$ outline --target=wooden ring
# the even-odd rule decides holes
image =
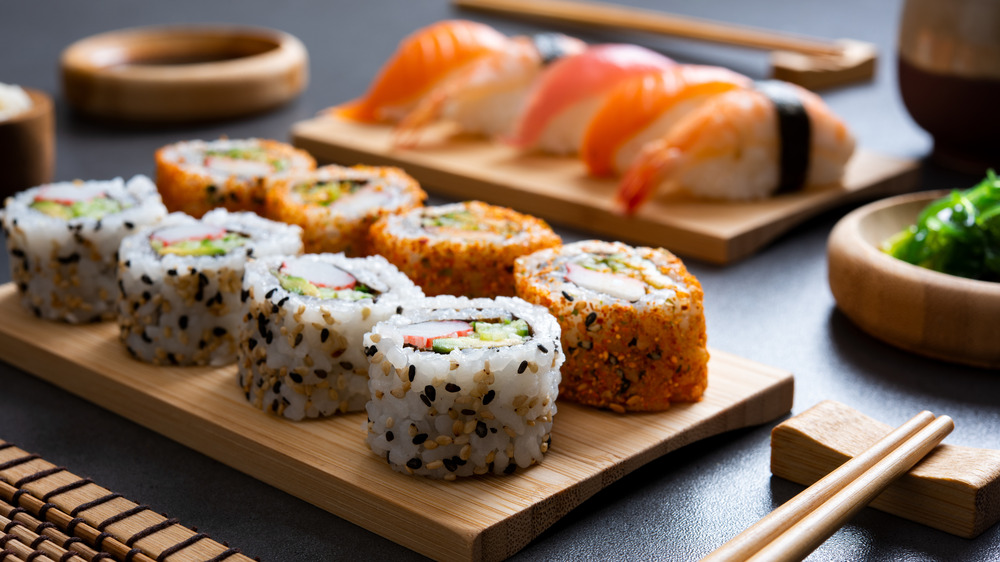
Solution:
[[[52,99],[46,94],[38,90],[23,88],[33,102],[31,108],[6,120],[0,121],[0,162],[0,198],[10,195],[24,189],[47,183],[52,180],[55,160],[54,131],[55,123]]]
[[[138,28],[110,32],[85,38],[67,47],[61,57],[63,88],[68,103],[82,112],[103,118],[158,123],[199,121],[231,118],[271,109],[296,97],[308,84],[308,57],[304,45],[292,35],[271,29],[231,26],[172,26]]]
[[[879,248],[884,240],[914,223],[919,212],[930,202],[946,195],[947,191],[915,193],[881,200],[853,211],[838,222],[828,239],[828,270],[830,287],[839,308],[864,331],[890,344],[915,353],[952,362],[994,369],[1000,368],[1000,347],[996,340],[996,323],[1000,315],[1000,283],[968,279],[930,270],[901,261],[882,252]]]

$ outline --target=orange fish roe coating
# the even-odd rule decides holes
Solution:
[[[447,294],[477,297],[514,296],[513,264],[517,257],[561,244],[561,240],[543,220],[511,210],[477,201],[470,201],[412,210],[400,215],[385,217],[376,222],[371,231],[374,250],[385,257],[407,275],[430,296]]]
[[[398,168],[363,166],[346,167],[329,165],[310,173],[288,178],[275,179],[268,182],[264,215],[270,219],[298,225],[303,229],[303,239],[306,253],[342,252],[351,257],[360,257],[373,254],[370,233],[371,225],[382,216],[402,212],[422,206],[427,195],[413,178]]]
[[[677,257],[666,250],[643,247],[632,248],[624,244],[598,241],[584,241],[518,258],[514,266],[517,297],[547,307],[561,324],[563,349],[566,355],[559,397],[619,412],[665,410],[674,402],[698,401],[706,390],[708,358],[702,288]],[[647,294],[633,301],[609,294],[593,288],[608,276],[622,275],[643,282],[631,284]],[[586,265],[584,286],[567,280],[569,263]]]
[[[306,152],[279,141],[260,139],[220,139],[213,141],[186,141],[165,146],[156,151],[156,185],[169,212],[180,211],[197,218],[214,208],[223,207],[231,211],[248,211],[263,214],[266,179],[314,170],[317,162]]]

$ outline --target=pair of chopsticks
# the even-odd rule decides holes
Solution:
[[[942,441],[955,428],[952,419],[947,416],[936,417],[925,410],[890,433],[862,454],[853,458],[787,502],[703,559],[712,562],[744,560],[801,560],[810,553],[877,496],[894,480],[905,473]]]

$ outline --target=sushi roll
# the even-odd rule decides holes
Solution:
[[[305,249],[307,253],[342,252],[353,257],[372,254],[369,233],[371,225],[382,215],[404,211],[422,205],[426,195],[415,180],[398,168],[361,166],[345,167],[329,165],[307,174],[271,180],[268,184],[264,215],[271,219],[302,226]]]
[[[546,310],[516,298],[468,299],[463,297],[443,296],[425,300],[422,304],[375,326],[364,338],[365,353],[370,357],[367,442],[372,451],[400,472],[450,480],[463,476],[486,474],[507,474],[540,461],[550,445],[563,357],[558,323]]]
[[[557,248],[544,250],[517,260],[515,270],[518,297],[550,309],[559,321],[566,361],[560,396],[578,402],[619,412],[664,410],[673,402],[698,401],[706,388],[708,358],[702,288],[696,278],[688,272],[680,260],[666,250],[641,247],[633,248],[618,242],[583,241]]]
[[[240,303],[244,266],[249,258],[301,253],[301,231],[299,227],[269,221],[251,213],[230,213],[223,208],[208,212],[200,221],[179,213],[169,215],[161,224],[125,238],[121,243],[117,272],[119,292],[118,318],[121,339],[132,356],[148,363],[176,365],[225,365],[235,361],[239,330],[242,319]]]
[[[402,214],[383,217],[372,228],[371,234],[375,252],[384,256],[406,274],[429,295],[451,294],[472,297],[514,296],[513,262],[517,257],[560,244],[561,240],[543,220],[511,210],[474,201],[439,206],[418,208]]]
[[[248,264],[243,282],[243,319],[238,356],[239,381],[248,401],[256,407],[295,420],[363,410],[368,398],[368,361],[362,345],[362,336],[376,323],[387,319],[424,296],[418,287],[382,257],[348,258],[341,254],[264,257]]]
[[[214,208],[222,207],[232,211],[250,211],[263,214],[265,179],[273,177],[282,177],[316,169],[316,162],[308,153],[281,142],[251,138],[234,140],[222,139],[207,142],[199,140],[180,142],[162,147],[156,153],[156,184],[169,211],[180,211],[197,218]]]
[[[168,214],[153,184],[146,176],[136,176],[127,182],[121,180],[54,183],[29,189],[6,199],[5,208],[0,214],[10,259],[11,277],[18,287],[21,303],[38,317],[75,323],[109,320],[115,318],[117,251],[123,238],[141,228],[156,224]]]

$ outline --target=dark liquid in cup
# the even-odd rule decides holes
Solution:
[[[943,165],[971,173],[981,173],[991,166],[1000,171],[1000,140],[996,137],[1000,125],[1000,79],[969,78],[927,71],[909,63],[904,57],[898,57],[898,76],[901,94],[908,111],[915,121],[934,137],[935,145],[933,157]]]

